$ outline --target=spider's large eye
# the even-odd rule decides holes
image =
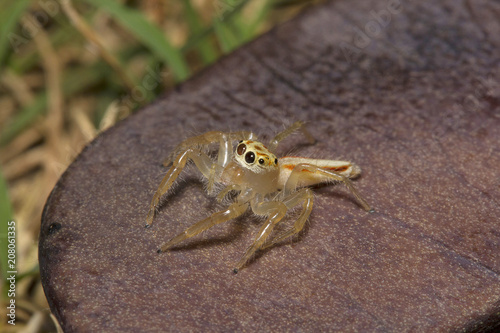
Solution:
[[[265,161],[263,161],[265,160],[261,158],[260,160],[259,158],[259,164],[263,165]]]
[[[255,160],[255,154],[252,152],[248,152],[245,156],[245,161],[250,164],[252,164]]]
[[[278,163],[278,159],[276,158],[274,162],[276,166]]]
[[[238,155],[242,155],[246,150],[246,145],[244,144],[240,144],[239,146],[238,144],[237,151]]]

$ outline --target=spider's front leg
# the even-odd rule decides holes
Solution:
[[[313,195],[312,191],[308,188],[304,188],[292,193],[284,198],[283,202],[288,209],[290,209],[297,205],[301,203],[303,208],[301,213],[295,222],[292,228],[280,234],[270,241],[266,242],[261,249],[264,249],[278,243],[284,239],[289,237],[300,232],[304,227],[308,217],[311,213],[313,205]]]
[[[315,143],[316,141],[305,127],[305,123],[301,121],[296,121],[291,125],[287,128],[279,133],[269,142],[268,147],[270,151],[275,151],[279,143],[294,132],[298,130],[301,130],[303,134],[306,138],[311,144]]]
[[[269,217],[261,228],[256,238],[251,246],[249,247],[244,255],[237,264],[233,271],[236,275],[239,271],[254,254],[258,250],[261,248],[277,223],[284,217],[287,211],[286,205],[279,201],[258,202],[258,196],[253,200],[251,202],[251,206],[254,213],[258,215],[265,215]]]
[[[177,156],[169,170],[162,180],[152,199],[146,219],[146,223],[145,228],[150,227],[153,221],[155,213],[162,195],[168,191],[183,169],[189,159],[193,160],[196,166],[204,175],[208,176],[212,167],[212,161],[205,153],[197,149],[189,148]]]
[[[193,160],[196,166],[200,171],[208,180],[208,189],[210,194],[214,186],[214,183],[218,181],[218,177],[224,168],[229,163],[232,152],[231,141],[241,138],[252,138],[253,133],[244,131],[227,133],[219,131],[212,131],[201,135],[189,138],[182,142],[175,148],[173,152],[163,163],[165,166],[172,165],[160,184],[152,199],[146,219],[146,228],[152,224],[161,196],[169,190],[176,179],[189,160]],[[203,147],[209,145],[213,143],[219,143],[218,161],[214,163],[201,149]]]
[[[250,139],[254,139],[253,133],[246,131],[231,132],[211,131],[200,135],[188,138],[179,144],[177,146],[168,157],[164,160],[163,165],[167,166],[171,164],[176,156],[190,148],[207,146],[213,143],[219,143],[219,154],[218,161],[223,167],[224,161],[228,162],[231,152],[231,143],[233,140]]]
[[[192,237],[197,235],[210,228],[216,225],[237,217],[241,215],[246,211],[248,207],[248,203],[235,202],[229,206],[229,208],[223,211],[217,212],[213,214],[209,217],[196,223],[164,244],[157,252],[159,253],[163,252],[185,240]]]

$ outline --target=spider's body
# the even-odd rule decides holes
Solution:
[[[237,273],[257,250],[265,248],[301,231],[312,209],[313,201],[312,191],[307,186],[330,181],[340,181],[344,182],[366,211],[371,211],[370,207],[353,186],[350,179],[360,174],[360,168],[351,162],[343,161],[312,159],[300,157],[287,157],[277,158],[272,152],[283,138],[300,128],[310,137],[303,127],[303,123],[297,122],[276,136],[269,144],[270,149],[256,140],[256,136],[249,132],[209,132],[183,141],[174,151],[173,155],[166,162],[172,162],[172,166],[162,181],[152,200],[147,218],[146,227],[151,226],[160,197],[167,192],[186,164],[188,160],[192,160],[200,171],[208,180],[208,192],[212,193],[215,182],[226,186],[216,197],[220,201],[231,191],[239,192],[234,201],[226,210],[218,212],[203,220],[198,222],[164,244],[158,252],[164,251],[181,242],[202,232],[215,225],[240,216],[250,207],[255,214],[268,217],[260,230],[258,236],[238,263],[233,272]],[[267,240],[276,224],[284,217],[287,210],[302,203],[302,211],[292,228],[271,240]],[[204,146],[218,141],[219,147],[217,161],[213,161],[202,149]],[[234,141],[239,141],[234,152],[232,146]]]

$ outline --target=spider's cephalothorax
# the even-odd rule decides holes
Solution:
[[[276,191],[279,174],[278,160],[275,155],[270,152],[262,143],[251,140],[240,140],[237,146],[234,155],[234,166],[226,169],[229,171],[236,167],[242,174],[239,186],[243,185],[247,188],[251,188],[257,193],[265,194]],[[229,177],[225,177],[223,172],[224,185],[229,185],[235,181]]]
[[[301,129],[307,137],[311,139],[310,135],[305,129],[302,122],[297,122],[272,139],[267,147],[257,141],[255,134],[248,132],[208,132],[199,136],[189,138],[178,145],[166,163],[172,165],[153,197],[146,220],[146,228],[151,225],[161,196],[168,191],[188,161],[192,160],[201,173],[208,179],[208,191],[212,193],[215,183],[225,185],[224,189],[216,196],[220,202],[229,192],[234,191],[238,193],[231,205],[227,209],[215,213],[203,220],[196,223],[163,245],[157,252],[165,251],[175,245],[206,230],[215,225],[240,216],[250,207],[254,214],[268,217],[258,235],[234,269],[235,274],[239,271],[257,250],[268,247],[301,231],[312,209],[313,201],[312,192],[307,186],[330,181],[340,181],[345,184],[366,211],[372,211],[370,207],[353,186],[350,180],[360,174],[360,168],[351,162],[297,157],[285,157],[277,158],[272,152],[281,140],[296,130]],[[285,215],[286,211],[302,203],[302,211],[291,229],[280,234],[272,239],[268,239],[274,227]],[[201,148],[212,143],[219,143],[218,157],[215,162]],[[233,142],[237,145],[233,151]]]

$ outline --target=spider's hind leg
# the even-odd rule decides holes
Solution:
[[[372,213],[374,211],[367,202],[356,189],[349,177],[344,175],[339,172],[328,170],[316,165],[307,163],[300,163],[295,166],[287,180],[284,187],[285,194],[293,192],[298,187],[302,180],[309,179],[314,179],[309,183],[316,184],[330,180],[343,182],[365,211]],[[356,173],[352,175],[355,176],[359,173],[359,167]]]

